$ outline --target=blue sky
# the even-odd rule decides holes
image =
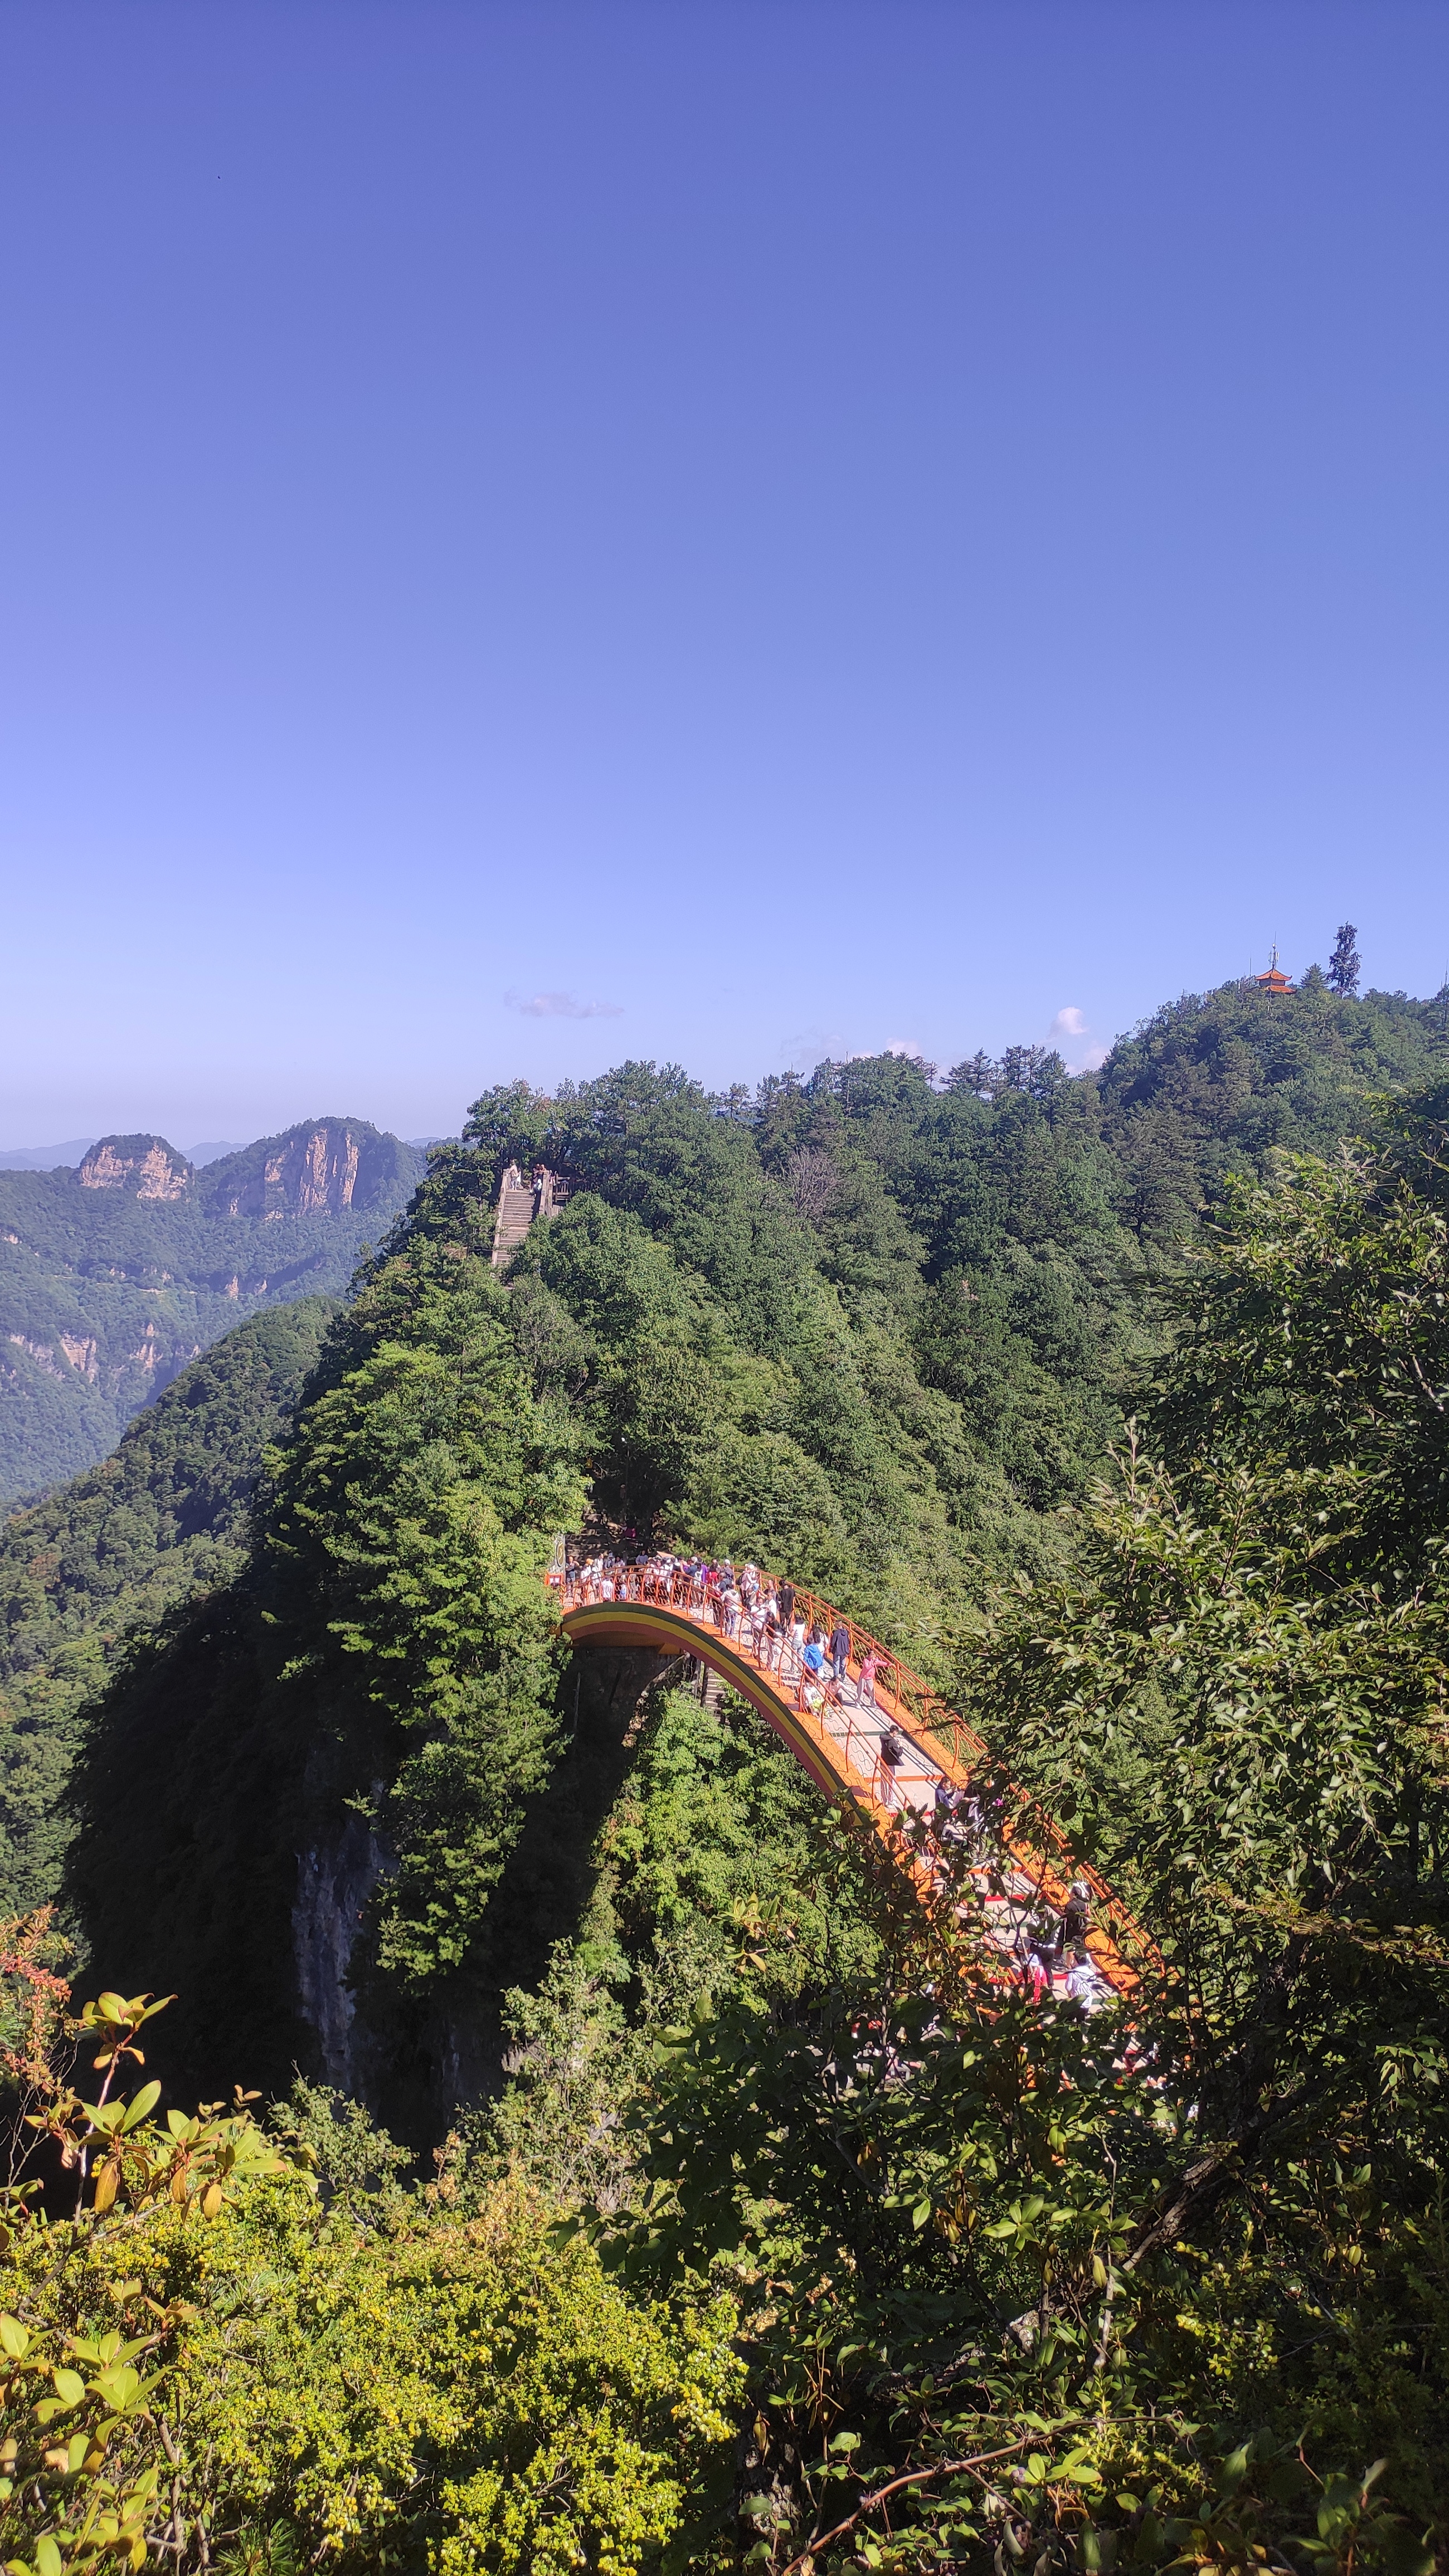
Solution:
[[[0,839],[6,890],[0,1146],[123,1127],[238,1138],[331,1109],[415,1133],[449,1130],[486,1082],[588,1073],[629,1054],[682,1060],[713,1084],[897,1042],[948,1063],[1078,1018],[1074,1060],[1172,995],[1283,956],[1297,970],[1354,919],[1370,980],[1431,992],[1449,954],[1448,503],[1449,10],[1337,0],[929,0],[533,0],[529,3],[0,0]]]

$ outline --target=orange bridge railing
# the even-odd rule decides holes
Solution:
[[[826,1793],[852,1797],[896,1848],[902,1810],[932,1811],[942,1780],[974,1807],[982,1855],[974,1874],[986,1889],[997,1942],[1028,1973],[1028,1928],[1044,1906],[1064,1914],[1076,1881],[1090,1891],[1090,1920],[1084,1943],[1094,1970],[1120,1996],[1129,1996],[1164,1964],[1152,1940],[1091,1865],[1077,1857],[1061,1827],[1029,1794],[1001,1777],[981,1736],[897,1655],[811,1590],[760,1570],[761,1595],[788,1593],[793,1618],[827,1644],[842,1629],[849,1643],[838,1679],[830,1659],[813,1671],[787,1635],[751,1615],[747,1604],[687,1567],[613,1564],[602,1570],[567,1564],[560,1545],[548,1573],[565,1630],[576,1644],[630,1644],[695,1656],[751,1702]],[[899,1751],[887,1761],[881,1745],[893,1734]]]

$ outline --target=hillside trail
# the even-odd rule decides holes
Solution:
[[[966,1858],[994,1975],[1042,1994],[1068,1990],[1090,2010],[1114,1996],[1128,2002],[1163,1965],[1154,1943],[1094,1869],[1074,1855],[1063,1831],[1027,1793],[1000,1779],[984,1742],[909,1666],[853,1621],[801,1586],[789,1586],[795,1618],[826,1640],[842,1628],[850,1649],[838,1682],[829,1666],[812,1673],[788,1637],[774,1638],[708,1570],[671,1562],[571,1566],[559,1540],[546,1579],[555,1596],[562,1628],[575,1647],[617,1646],[691,1657],[746,1699],[828,1797],[851,1800],[926,1897],[942,1879],[942,1844],[950,1840]],[[1087,1895],[1087,1926],[1074,1943],[1090,1971],[1068,1988],[1074,1964],[1064,1943],[1055,1963],[1040,1936],[1044,1915],[1060,1920]],[[760,1570],[761,1590],[778,1598],[788,1581]],[[948,1809],[937,1802],[942,1787],[954,1794]]]
[[[497,1203],[491,1262],[493,1269],[502,1270],[525,1238],[534,1220],[548,1215],[564,1196],[553,1173],[541,1166],[526,1176],[515,1162],[506,1167],[501,1178]]]

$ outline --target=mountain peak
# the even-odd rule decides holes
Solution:
[[[395,1138],[361,1119],[326,1117],[300,1122],[279,1135],[263,1139],[210,1165],[204,1177],[209,1213],[232,1218],[269,1218],[289,1215],[336,1214],[351,1208],[393,1207],[407,1195],[416,1177],[417,1158]]]
[[[76,1172],[78,1184],[89,1189],[122,1189],[142,1200],[175,1200],[183,1196],[193,1179],[192,1165],[169,1141],[157,1135],[103,1136],[85,1155]]]

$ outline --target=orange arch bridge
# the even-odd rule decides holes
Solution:
[[[942,1779],[969,1797],[991,1768],[986,1744],[913,1671],[856,1624],[802,1587],[793,1587],[794,1615],[827,1640],[843,1627],[850,1645],[838,1680],[828,1663],[818,1675],[808,1671],[787,1637],[773,1640],[736,1605],[683,1570],[615,1566],[603,1579],[563,1562],[558,1548],[549,1575],[564,1632],[576,1646],[623,1646],[698,1659],[754,1708],[828,1797],[852,1800],[896,1851],[897,1824],[907,1810],[933,1812]],[[1027,1928],[1045,1906],[1064,1911],[1073,1880],[1086,1880],[1092,1899],[1085,1943],[1096,1985],[1127,1999],[1161,1962],[1151,1940],[1092,1867],[1076,1858],[1057,1823],[1024,1794],[1009,1793],[998,1821],[980,1832],[975,1876],[1003,1973],[1029,1974]],[[880,1749],[889,1729],[900,1742],[901,1759],[887,1765]],[[1056,1974],[1059,1984],[1072,1964],[1065,1956]],[[778,1594],[783,1578],[765,1577]]]

